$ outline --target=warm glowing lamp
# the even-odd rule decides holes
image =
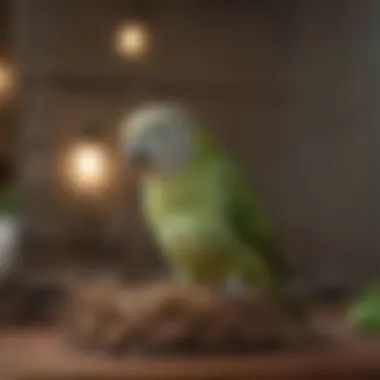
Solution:
[[[110,174],[112,170],[108,148],[93,134],[93,130],[90,126],[85,132],[82,138],[72,145],[65,154],[66,162],[66,178],[70,188],[76,192],[98,194],[103,193],[109,185],[110,179]]]
[[[103,186],[106,178],[106,159],[102,148],[89,143],[81,143],[73,148],[71,154],[72,175],[78,188],[90,190],[95,190],[95,191]]]
[[[146,26],[142,23],[138,21],[131,21],[125,23],[118,29],[116,37],[116,48],[119,54],[126,57],[131,58],[139,58],[145,55],[148,50],[149,44],[149,34]]]
[[[10,68],[4,64],[0,64],[0,100],[3,100],[9,97],[12,89],[13,76]]]

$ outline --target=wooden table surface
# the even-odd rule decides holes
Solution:
[[[119,379],[232,379],[247,379],[251,378],[262,379],[328,378],[335,379],[339,376],[346,378],[364,379],[371,376],[380,379],[380,344],[371,342],[349,342],[340,348],[316,349],[311,352],[298,352],[266,355],[187,358],[165,358],[145,359],[141,358],[117,359],[108,359],[97,357],[92,357],[69,349],[63,342],[59,334],[48,330],[36,331],[15,331],[10,330],[2,332],[0,346],[0,379],[102,379],[106,380]]]
[[[165,379],[169,380],[190,379],[230,380],[247,379],[354,379],[363,380],[369,378],[380,379],[380,341],[345,337],[339,343],[327,348],[315,348],[309,351],[243,356],[206,357],[148,358],[108,359],[84,354],[69,348],[63,340],[59,332],[50,329],[2,329],[0,333],[0,380],[28,379],[39,380],[89,379],[106,380],[126,379],[131,380]],[[336,327],[335,332],[340,331]]]

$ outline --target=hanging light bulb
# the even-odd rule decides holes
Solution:
[[[139,21],[130,21],[122,24],[117,32],[116,39],[116,49],[120,55],[129,58],[139,58],[143,56],[147,53],[149,45],[149,35],[147,27],[143,23]]]
[[[100,139],[85,132],[83,136],[66,150],[64,155],[65,161],[65,179],[70,189],[76,192],[90,194],[101,194],[110,186],[111,174],[113,169],[109,150],[104,143],[101,142]]]
[[[73,179],[77,187],[83,190],[99,191],[99,189],[103,187],[106,180],[107,172],[107,164],[104,150],[102,146],[88,143],[81,143],[74,147],[71,153],[71,167]]]
[[[147,2],[143,0],[120,0],[120,13],[125,15],[124,20],[117,29],[116,36],[116,50],[120,56],[127,59],[136,60],[143,58],[147,54],[150,49],[151,41],[151,37],[149,29],[149,24],[147,21],[149,18],[149,7]]]

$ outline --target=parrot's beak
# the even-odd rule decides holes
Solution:
[[[149,164],[149,155],[146,150],[139,145],[137,145],[133,144],[133,145],[127,147],[126,152],[125,150],[126,159],[129,165],[136,168],[141,169],[146,168]]]

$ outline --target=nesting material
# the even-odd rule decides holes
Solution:
[[[137,287],[123,287],[115,282],[106,280],[79,285],[73,289],[63,326],[67,337],[73,342],[89,349],[110,353],[127,354],[199,353],[244,352],[266,351],[286,346],[296,335],[294,328],[282,312],[271,302],[257,294],[245,299],[228,299],[216,291],[196,286],[181,286],[169,283],[160,283]]]

